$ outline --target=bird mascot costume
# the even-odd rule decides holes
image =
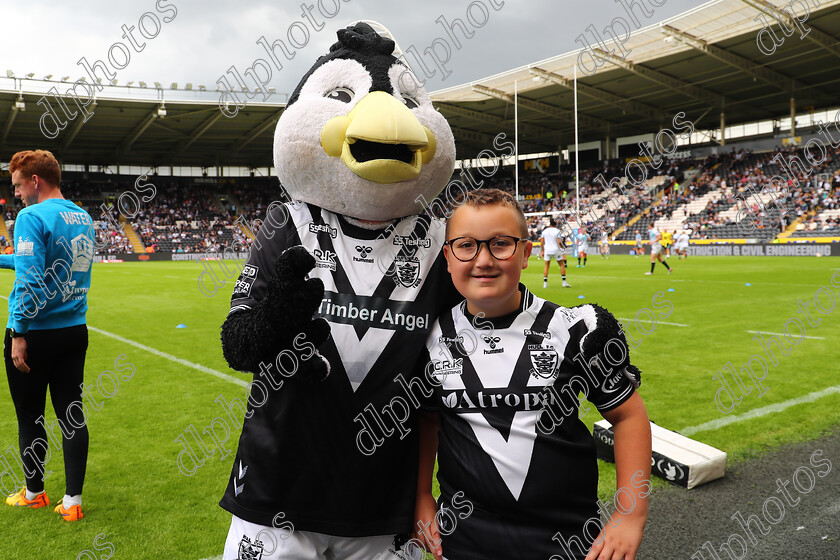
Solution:
[[[220,334],[224,356],[233,369],[255,373],[238,447],[227,489],[220,503],[233,517],[225,548],[224,559],[373,559],[407,558],[402,546],[413,524],[418,448],[417,410],[428,395],[413,369],[432,321],[456,301],[441,253],[445,233],[442,221],[418,214],[446,187],[454,171],[455,149],[452,131],[408,67],[394,56],[395,43],[363,22],[338,31],[338,40],[300,80],[277,124],[274,141],[275,168],[292,202],[272,203],[233,291],[230,311]]]

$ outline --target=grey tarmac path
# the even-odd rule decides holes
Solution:
[[[826,436],[815,440],[787,445],[764,456],[728,466],[726,476],[722,479],[690,490],[674,487],[658,489],[651,494],[649,517],[643,542],[636,560],[805,560],[840,560],[840,428]],[[799,467],[807,467],[815,476],[811,492],[802,493],[794,487],[792,478]],[[731,517],[739,511],[745,520],[755,514],[768,532],[764,536],[755,522],[750,523],[755,543],[750,538],[737,520]],[[791,503],[778,491],[777,479],[792,481],[787,487]],[[810,485],[807,472],[800,470],[797,479],[803,491]],[[822,449],[822,456],[814,456],[814,461],[828,460],[831,464],[829,472],[827,463],[812,465],[812,453]],[[780,520],[780,510],[770,497],[777,497],[783,503],[784,515]],[[739,535],[748,548],[744,551],[733,534]],[[712,543],[716,556],[703,547],[706,542]],[[730,538],[734,556],[723,546]],[[766,501],[767,513],[762,512]],[[778,523],[768,522],[767,516]]]

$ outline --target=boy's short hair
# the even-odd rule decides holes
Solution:
[[[509,207],[515,211],[520,225],[521,234],[523,239],[527,239],[528,235],[528,231],[527,222],[523,211],[521,207],[514,197],[509,192],[496,188],[483,188],[469,191],[465,194],[460,196],[453,202],[453,211],[462,206],[480,207],[490,205],[500,205]],[[449,220],[446,221],[445,235],[448,240],[449,235]]]
[[[60,183],[61,175],[60,165],[55,157],[50,151],[44,150],[24,150],[14,154],[10,160],[9,169],[10,174],[20,169],[22,175],[28,178],[36,174],[50,184],[59,187]]]

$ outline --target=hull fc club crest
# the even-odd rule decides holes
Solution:
[[[417,287],[421,283],[419,259],[417,257],[397,255],[394,260],[395,273],[394,278],[396,282],[404,287],[409,288]]]
[[[237,560],[261,560],[264,552],[264,544],[259,540],[251,541],[248,536],[243,535],[243,537],[239,544]]]
[[[558,374],[559,356],[555,348],[550,346],[530,345],[528,347],[530,359],[532,367],[528,372],[534,377],[545,379],[556,377]]]

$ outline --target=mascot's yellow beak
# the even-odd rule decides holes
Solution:
[[[436,141],[433,133],[420,123],[412,111],[390,94],[377,90],[364,96],[346,116],[334,117],[323,126],[321,133],[321,146],[330,157],[339,157],[352,172],[365,179],[378,183],[394,183],[414,178],[419,175],[423,164],[431,162],[436,151]]]

